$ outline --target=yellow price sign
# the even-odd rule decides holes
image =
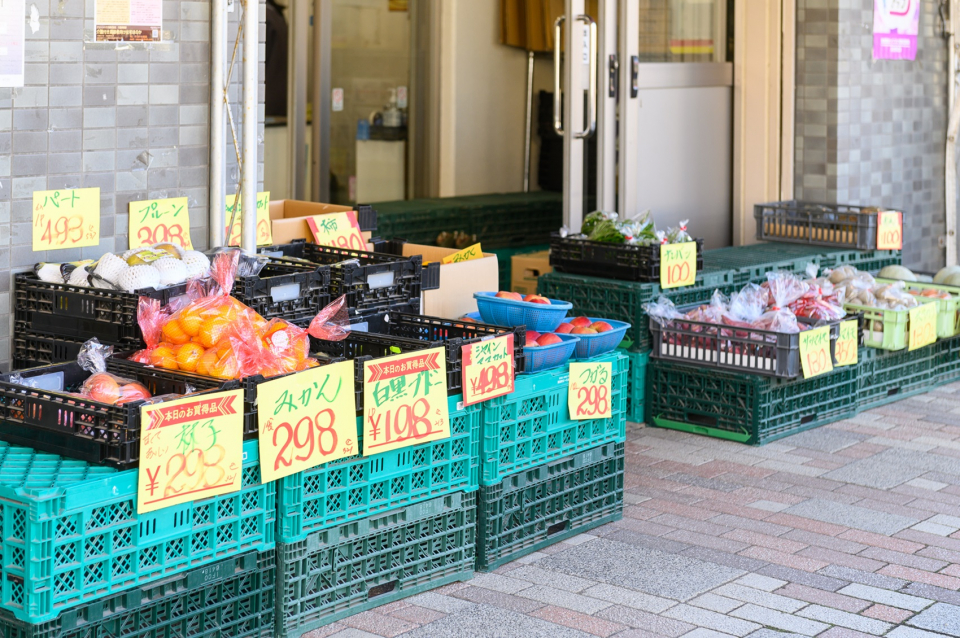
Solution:
[[[877,246],[878,250],[901,250],[903,237],[902,226],[902,213],[895,211],[883,211],[878,214],[878,223]]]
[[[936,327],[938,308],[938,304],[934,302],[929,302],[908,310],[909,323],[908,350],[912,351],[935,342],[937,337]]]
[[[257,193],[257,221],[256,238],[258,246],[269,245],[273,244],[272,235],[272,226],[269,215],[270,191]],[[239,201],[233,224],[230,228],[228,246],[240,246],[242,239],[242,201]],[[227,195],[225,204],[226,222],[228,225],[233,214],[234,204],[237,195]]]
[[[845,320],[840,323],[839,329],[839,333],[835,349],[837,363],[837,367],[855,365],[858,363],[858,348],[859,344],[858,333],[858,320]]]
[[[830,326],[824,326],[799,333],[799,354],[801,361],[802,372],[805,378],[810,378],[833,371],[833,364],[830,349]]]
[[[660,244],[660,286],[665,289],[694,285],[696,276],[697,248],[696,242],[686,242],[675,244]]]
[[[514,333],[502,336],[462,346],[462,383],[465,405],[471,405],[514,392],[515,373],[514,358]]]
[[[344,361],[303,371],[260,384],[257,389],[260,462],[263,482],[269,482],[321,464],[357,454],[358,448],[353,361]]]
[[[33,192],[33,251],[66,249],[100,245],[100,187],[69,190],[37,191]]]
[[[363,455],[367,456],[381,452],[447,438],[450,434],[445,355],[444,348],[434,348],[410,353],[364,361]]]
[[[612,362],[571,362],[569,371],[568,408],[572,420],[587,420],[607,418],[612,417]]]
[[[312,216],[306,219],[314,237],[314,241],[320,245],[351,250],[367,251],[367,245],[359,226],[356,215],[353,211]]]
[[[441,260],[441,264],[446,264],[459,263],[482,258],[483,254],[481,244],[477,243],[462,250],[447,256]]]
[[[142,435],[138,479],[138,515],[183,503],[238,491],[241,487],[243,452],[243,390],[239,389],[169,401],[141,408]]]
[[[174,198],[133,202],[129,202],[129,230],[128,234],[129,248],[149,246],[159,243],[171,243],[188,250],[193,250],[190,234],[190,222],[187,197]]]

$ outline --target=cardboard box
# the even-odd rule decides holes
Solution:
[[[538,278],[542,275],[553,271],[549,261],[549,250],[532,253],[513,255],[511,265],[511,290],[525,295],[537,292]]]
[[[273,240],[275,244],[284,244],[289,243],[296,239],[306,239],[312,242],[312,234],[305,218],[316,215],[352,211],[353,207],[294,200],[272,200],[269,206],[269,212],[272,226]],[[366,239],[370,238],[370,233],[363,233]]]
[[[455,319],[467,313],[477,311],[476,301],[473,296],[475,292],[497,291],[499,286],[499,269],[496,255],[485,252],[483,258],[452,264],[444,264],[440,266],[440,286],[437,290],[424,291],[422,295],[422,314],[436,317]],[[424,264],[430,262],[439,262],[445,257],[459,251],[454,249],[406,243],[403,247],[403,256],[422,255]]]

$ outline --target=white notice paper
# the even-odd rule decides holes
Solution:
[[[22,87],[24,83],[24,72],[25,24],[26,20],[25,5],[25,0],[0,0],[0,45],[0,87]]]

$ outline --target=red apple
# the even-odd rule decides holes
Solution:
[[[459,321],[464,322],[476,323],[476,320],[472,318],[467,316],[464,316],[459,319]]]
[[[597,321],[590,325],[589,328],[594,329],[597,333],[601,333],[612,330],[612,326],[608,323],[604,321]]]
[[[558,343],[562,341],[556,334],[550,333],[546,333],[537,338],[537,344],[540,346],[546,346]]]
[[[495,296],[499,298],[510,299],[510,300],[521,301],[523,300],[523,296],[519,293],[508,291],[498,291]]]
[[[537,340],[541,335],[541,333],[534,331],[527,331],[526,334],[525,346],[533,346],[537,345]]]
[[[534,294],[528,294],[523,300],[526,302],[533,303],[543,304],[550,305],[550,300],[542,296]]]
[[[561,334],[567,334],[571,332],[574,327],[572,324],[564,322],[559,325],[554,332]]]
[[[581,316],[573,319],[568,323],[572,324],[576,328],[585,328],[591,326],[592,322],[589,318]]]
[[[597,331],[592,328],[588,327],[577,327],[572,330],[571,334],[585,334],[583,335],[597,334]]]

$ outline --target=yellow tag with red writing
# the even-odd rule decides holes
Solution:
[[[513,354],[515,335],[511,334],[462,346],[462,385],[465,405],[471,405],[514,392],[515,371]]]
[[[802,372],[805,378],[810,378],[833,371],[833,364],[830,349],[830,326],[824,326],[799,333],[799,354],[801,361]]]
[[[270,245],[273,243],[272,236],[272,226],[269,215],[270,191],[257,193],[257,221],[256,238],[258,246]],[[242,200],[237,209],[233,224],[230,228],[228,246],[240,246],[242,234]],[[234,203],[237,195],[227,195],[225,205],[225,225],[229,225],[233,214]]]
[[[908,350],[911,351],[935,342],[937,337],[936,325],[938,309],[938,304],[934,302],[929,302],[908,310],[909,325]]]
[[[354,361],[344,361],[310,369],[262,383],[257,387],[260,463],[263,482],[269,482],[321,464],[357,454],[358,450],[354,369]]]
[[[442,258],[441,264],[459,263],[482,258],[483,254],[480,243],[477,243],[462,250]]]
[[[415,352],[364,361],[363,455],[367,456],[390,450],[447,438],[450,434],[445,355],[445,348],[434,348]]]
[[[311,216],[306,219],[317,244],[325,246],[354,250],[367,251],[367,245],[358,224],[355,211],[345,212]]]
[[[902,228],[902,213],[895,211],[884,211],[878,213],[878,223],[877,246],[878,250],[901,250],[903,237]]]
[[[33,192],[33,220],[32,243],[34,251],[56,250],[100,245],[100,187],[68,190],[38,191]]]
[[[694,241],[674,244],[660,244],[660,287],[666,289],[694,285],[696,276],[697,252],[697,246]]]
[[[847,320],[841,322],[839,328],[839,333],[835,349],[837,363],[837,367],[856,365],[858,362],[858,320]]]
[[[571,362],[569,372],[568,407],[571,419],[576,420],[587,420],[607,418],[612,417],[612,362]]]
[[[129,230],[128,234],[129,248],[149,246],[159,243],[172,243],[186,250],[193,250],[190,234],[190,222],[187,197],[129,202]]]
[[[138,515],[187,502],[238,491],[241,487],[243,456],[243,389],[238,389],[169,401],[141,408],[142,432],[138,478]]]

